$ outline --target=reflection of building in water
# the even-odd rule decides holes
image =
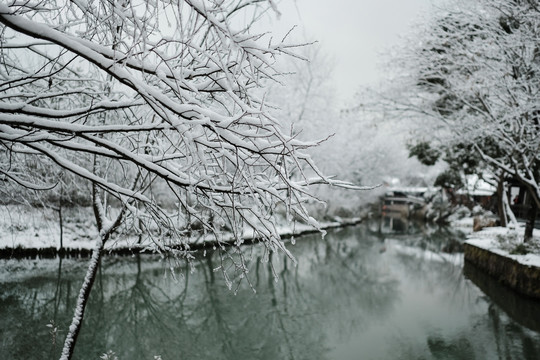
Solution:
[[[427,188],[409,188],[403,187],[401,188],[389,188],[385,194],[381,201],[381,213],[383,217],[388,216],[394,218],[396,217],[409,218],[413,217],[418,218],[423,218],[426,210],[426,202],[424,195],[430,190]]]
[[[390,215],[382,216],[381,219],[381,233],[391,233],[395,232],[402,233],[407,233],[409,226],[409,222],[401,216],[394,216]]]
[[[386,213],[378,219],[377,230],[380,234],[408,235],[422,234],[429,230],[428,229],[429,224],[421,219],[416,219],[412,218],[410,219],[403,217],[398,213]]]

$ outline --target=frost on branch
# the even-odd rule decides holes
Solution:
[[[240,245],[246,231],[263,240],[269,251],[284,250],[275,225],[276,208],[280,206],[287,215],[317,226],[302,204],[310,195],[307,189],[312,182],[350,186],[324,177],[303,150],[317,144],[301,141],[283,131],[265,103],[262,87],[279,75],[273,65],[280,54],[294,55],[294,45],[251,32],[249,25],[241,26],[247,14],[254,18],[267,9],[259,1],[206,1],[190,0],[160,2],[98,1],[7,2],[0,5],[2,64],[0,71],[0,174],[4,180],[29,188],[55,187],[58,173],[68,173],[107,194],[98,214],[98,223],[112,226],[110,208],[123,208],[123,222],[132,231],[151,236],[151,250],[164,252],[174,249],[182,254],[189,250],[189,241],[196,237],[209,235],[221,242],[223,230],[233,233]]]
[[[276,227],[276,212],[283,211],[287,219],[294,217],[318,228],[317,222],[308,215],[303,203],[311,197],[307,187],[312,184],[351,185],[324,177],[304,151],[317,143],[304,142],[282,130],[280,122],[272,116],[265,101],[263,87],[281,76],[274,66],[279,54],[294,55],[295,46],[250,31],[251,19],[257,19],[275,3],[256,0],[212,1],[192,0],[176,1],[54,0],[50,1],[7,1],[0,4],[0,178],[13,189],[28,189],[28,197],[38,190],[55,191],[59,184],[86,190],[95,214],[99,235],[62,353],[62,359],[70,359],[84,316],[84,311],[104,245],[118,227],[145,238],[141,243],[150,250],[189,258],[191,244],[198,238],[213,237],[219,250],[223,250],[224,233],[233,234],[237,247],[226,250],[221,269],[229,284],[228,268],[241,278],[247,271],[244,257],[235,255],[247,234],[263,241],[265,254],[280,250],[286,252]]]
[[[540,10],[537,1],[499,0],[481,0],[473,2],[449,1],[447,9],[439,13],[427,27],[419,42],[417,37],[405,61],[408,65],[406,77],[413,77],[412,92],[397,105],[398,110],[425,118],[425,124],[418,132],[423,137],[438,142],[446,153],[445,160],[451,166],[454,174],[478,174],[497,183],[499,204],[498,209],[503,224],[510,207],[506,198],[507,182],[518,183],[527,191],[527,198],[531,199],[525,238],[531,238],[537,209],[540,205],[540,105],[537,98],[540,88],[540,50],[538,43],[540,28],[538,21]],[[510,211],[507,218],[513,218]]]

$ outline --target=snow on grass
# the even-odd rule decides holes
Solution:
[[[491,252],[514,260],[521,264],[531,266],[540,267],[540,230],[535,229],[533,233],[533,238],[525,243],[523,238],[524,228],[520,226],[516,228],[491,227],[485,228],[482,231],[471,234],[466,243]]]
[[[470,233],[472,230],[474,221],[473,217],[466,217],[461,219],[455,220],[451,222],[451,226],[456,227],[462,229],[467,229]]]
[[[0,206],[0,249],[44,249],[53,248],[60,249],[60,235],[59,214],[56,210],[17,205]],[[95,223],[92,208],[63,208],[63,249],[91,250],[99,236]],[[122,235],[111,238],[105,245],[105,250],[153,247],[151,239],[146,236],[140,244],[138,235]],[[283,237],[289,237],[315,230],[311,225],[291,222],[282,219],[276,227],[278,233]],[[359,218],[324,223],[320,224],[322,229],[326,229],[360,222]],[[190,241],[191,244],[198,244],[215,241],[213,235],[209,234]],[[254,237],[253,230],[245,229],[242,235],[243,239],[250,240]],[[235,239],[231,233],[222,233],[222,241],[232,243]]]
[[[22,248],[29,249],[60,248],[60,235],[59,212],[51,209],[14,205],[0,206],[0,249],[10,248],[8,249]],[[98,236],[97,229],[93,223],[93,216],[91,208],[75,208],[71,209],[63,209],[63,247],[74,249],[91,249]]]

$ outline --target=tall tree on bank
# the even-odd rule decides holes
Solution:
[[[538,167],[540,145],[537,95],[540,88],[540,79],[537,75],[540,68],[540,53],[537,43],[540,27],[538,22],[539,10],[538,1],[519,1],[484,0],[472,3],[456,2],[452,8],[435,18],[413,55],[417,62],[414,66],[417,81],[413,101],[401,104],[407,109],[437,120],[439,124],[444,124],[445,132],[444,143],[449,144],[469,144],[481,157],[489,169],[500,178],[512,177],[518,180],[527,187],[533,199],[531,216],[535,216],[535,210],[540,204],[540,175]],[[533,221],[529,221],[524,237],[531,237]]]
[[[289,254],[276,229],[276,205],[282,206],[288,215],[319,227],[302,204],[311,197],[307,187],[312,184],[327,184],[348,187],[352,185],[325,177],[302,150],[318,144],[300,140],[284,131],[266,107],[263,87],[279,75],[273,63],[280,54],[294,55],[294,45],[251,32],[250,25],[270,8],[276,8],[272,0],[201,1],[59,1],[11,1],[0,4],[1,42],[0,93],[0,173],[3,181],[28,189],[44,191],[54,188],[62,171],[88,181],[99,234],[60,358],[70,360],[83,319],[85,307],[105,244],[122,229],[147,236],[146,248],[181,260],[191,258],[190,241],[197,237],[212,236],[223,253],[222,271],[229,285],[231,275],[242,278],[247,270],[246,262],[239,250],[247,230],[264,244],[267,252],[282,251]],[[167,190],[174,207],[162,207],[149,189],[155,185]],[[235,247],[225,248],[224,228],[233,234]]]

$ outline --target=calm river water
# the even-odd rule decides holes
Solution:
[[[220,257],[210,254],[195,260],[193,272],[188,269],[174,278],[164,262],[151,256],[109,257],[104,260],[90,300],[88,311],[74,358],[98,360],[102,354],[111,351],[121,360],[153,359],[158,354],[163,360],[182,359],[431,359],[540,359],[540,303],[519,296],[463,263],[459,236],[445,229],[418,232],[408,227],[402,229],[405,234],[398,234],[376,224],[332,231],[323,240],[318,236],[303,237],[289,247],[299,262],[297,266],[281,254],[272,256],[273,270],[259,246],[245,248],[246,256],[253,258],[248,277],[256,293],[250,287],[245,279],[230,291],[221,271],[214,271],[220,264]],[[86,260],[55,260],[38,261],[32,260],[2,260],[0,284],[0,359],[57,359],[84,271]]]

